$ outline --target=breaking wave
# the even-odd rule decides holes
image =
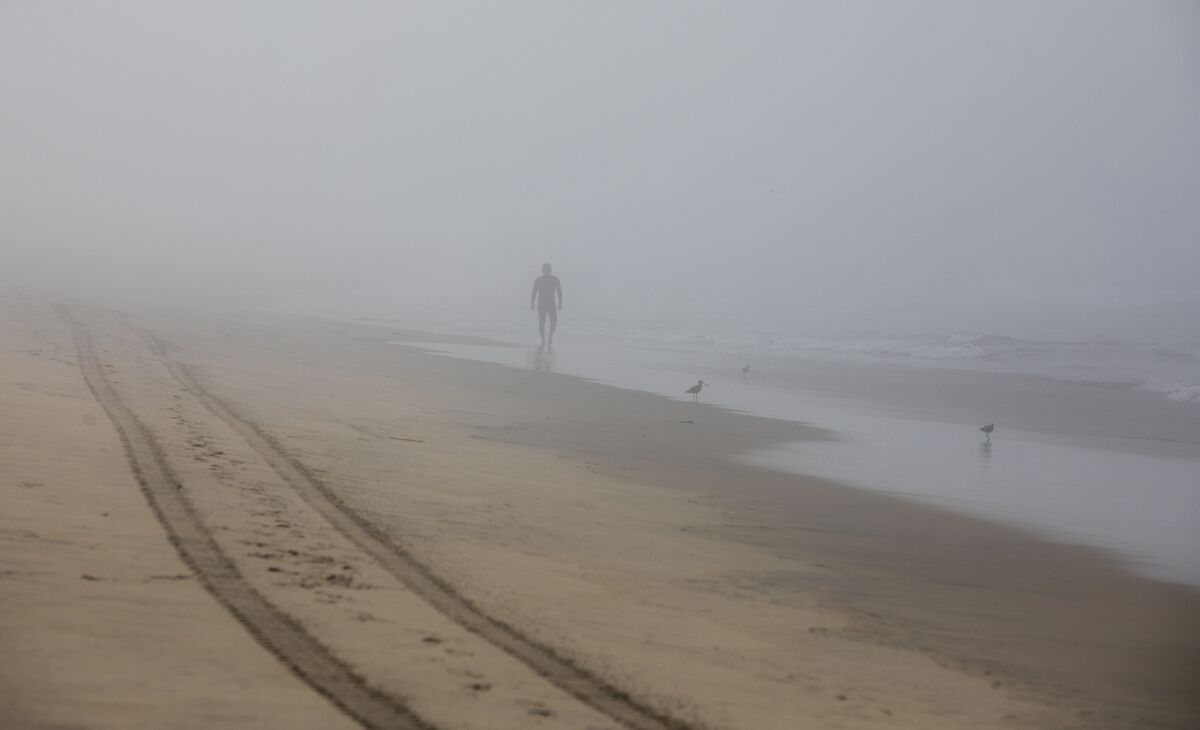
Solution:
[[[1137,387],[1141,390],[1162,394],[1169,400],[1184,403],[1195,403],[1200,404],[1200,385],[1194,385],[1173,383],[1147,382]]]

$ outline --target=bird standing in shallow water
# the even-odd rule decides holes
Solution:
[[[742,369],[742,370],[743,379],[747,379],[748,373],[750,369],[750,364],[746,364]]]
[[[990,441],[990,436],[994,429],[994,423],[989,424],[978,429],[985,434],[989,443]]]
[[[703,380],[699,380],[698,383],[685,391],[688,395],[689,394],[693,395],[693,402],[698,402],[698,396],[704,386],[707,385]]]

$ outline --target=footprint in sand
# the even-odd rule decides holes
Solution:
[[[344,574],[328,574],[325,579],[328,584],[346,587],[350,587],[353,581],[351,576]]]
[[[552,710],[540,702],[534,701],[518,701],[518,704],[528,705],[527,713],[539,717],[555,717],[556,713]]]

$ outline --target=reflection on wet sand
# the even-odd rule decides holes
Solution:
[[[751,463],[935,503],[1048,534],[1055,539],[1105,547],[1124,556],[1152,576],[1200,586],[1195,519],[1200,500],[1196,487],[1200,464],[1192,452],[1200,434],[1175,404],[1136,391],[1105,389],[1099,399],[1095,386],[1034,377],[959,371],[923,371],[876,364],[815,362],[793,357],[755,363],[756,380],[741,381],[742,358],[694,351],[634,348],[575,338],[566,350],[435,342],[422,347],[448,355],[585,378],[687,400],[678,385],[702,374],[720,384],[709,400],[711,405],[769,417],[816,424],[835,433],[837,438],[785,444],[744,454]],[[979,431],[976,412],[997,413],[1007,408],[1023,415],[1026,423],[1009,413],[1002,436],[989,443]],[[1105,424],[1110,432],[1096,434],[1096,424]],[[962,394],[969,394],[969,409],[961,407]]]
[[[554,363],[555,357],[553,346],[538,346],[527,351],[526,360],[526,369],[532,369],[553,372],[555,371]]]
[[[978,484],[982,487],[989,488],[993,485],[992,476],[992,446],[991,442],[981,442],[978,446],[978,452],[976,473]]]

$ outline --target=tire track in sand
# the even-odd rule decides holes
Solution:
[[[289,616],[273,606],[248,583],[216,543],[187,499],[153,434],[122,401],[105,374],[88,332],[63,306],[55,305],[56,312],[72,331],[80,368],[85,382],[113,424],[125,448],[130,465],[143,494],[185,563],[194,571],[202,585],[267,649],[295,674],[364,727],[404,730],[432,730],[432,726],[413,714],[401,700],[371,687],[367,682],[329,652]]]
[[[194,396],[212,413],[237,432],[270,467],[313,508],[333,526],[403,584],[440,612],[526,665],[547,681],[614,720],[634,730],[688,730],[691,726],[643,704],[625,692],[507,624],[487,614],[403,548],[389,540],[381,530],[353,510],[333,491],[259,426],[202,386],[187,366],[171,358],[166,345],[148,330],[128,324],[161,360],[178,384]]]

